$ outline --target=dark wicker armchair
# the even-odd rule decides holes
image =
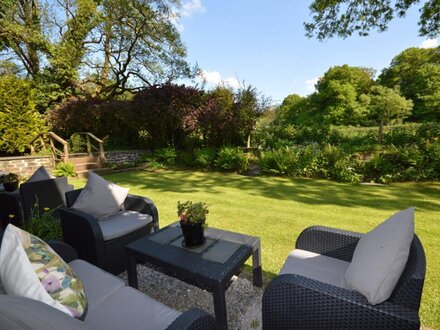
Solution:
[[[420,329],[420,322],[418,313],[421,299],[426,267],[424,250],[418,238],[415,234],[410,249],[409,258],[403,273],[390,298],[386,301],[377,305],[370,305],[365,297],[356,292],[296,274],[283,274],[274,279],[269,285],[263,295],[263,329],[322,329],[326,328],[339,329]],[[296,248],[345,261],[351,262],[354,250],[362,234],[323,227],[311,227],[304,230],[297,239]]]
[[[35,205],[37,203],[40,213],[46,208],[53,209],[65,205],[65,193],[69,191],[73,190],[73,186],[68,184],[66,177],[62,177],[58,178],[24,183],[23,183],[18,190],[11,192],[0,192],[0,224],[2,228],[6,228],[7,224],[11,223],[17,226],[21,226],[24,221],[28,220]]]
[[[68,208],[64,208],[60,210],[61,225],[63,233],[63,238],[65,242],[73,246],[78,253],[79,257],[113,274],[118,274],[126,269],[126,255],[125,246],[130,243],[138,239],[159,228],[159,220],[157,208],[153,202],[148,198],[129,194],[124,203],[124,211],[122,216],[128,212],[137,212],[148,216],[148,218],[142,226],[128,222],[123,223],[124,219],[119,216],[116,232],[109,234],[107,233],[109,220],[99,221],[94,217],[79,210]],[[66,193],[66,198],[67,206],[71,207],[83,189],[79,189]]]

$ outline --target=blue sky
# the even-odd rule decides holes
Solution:
[[[271,97],[274,103],[279,103],[288,95],[294,93],[306,95],[313,91],[316,80],[332,66],[346,64],[353,66],[373,67],[379,73],[385,67],[389,65],[392,58],[402,51],[410,47],[437,46],[440,40],[427,40],[418,36],[418,28],[417,23],[419,16],[417,8],[410,9],[405,18],[392,21],[387,31],[382,33],[373,32],[367,37],[353,37],[345,39],[334,38],[323,42],[306,38],[302,22],[309,20],[309,5],[312,1],[286,0],[183,0],[178,28],[181,32],[181,38],[187,47],[189,63],[197,63],[204,72],[208,87],[213,86],[223,80],[235,87],[239,81],[255,87],[266,96]]]

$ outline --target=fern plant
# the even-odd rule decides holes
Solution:
[[[57,164],[53,172],[54,175],[58,177],[63,177],[61,176],[70,177],[75,177],[76,175],[75,167],[73,163],[69,162],[62,162]]]

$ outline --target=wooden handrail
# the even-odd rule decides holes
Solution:
[[[32,139],[29,143],[30,149],[31,149],[31,153],[34,153],[35,149],[33,145],[36,140],[39,139],[42,141],[42,145],[45,146],[45,143],[44,138],[49,138],[50,147],[52,151],[54,159],[57,152],[63,156],[63,162],[67,162],[69,158],[68,143],[68,142],[63,139],[56,134],[52,132],[47,132],[45,133],[40,133]],[[56,141],[62,144],[63,146],[63,151],[58,150],[52,142]]]
[[[54,139],[55,140],[59,142],[64,145],[68,145],[68,142],[63,139],[56,134],[52,132],[48,132],[47,135],[48,135]]]
[[[104,143],[104,141],[100,139],[93,134],[89,132],[77,132],[72,135],[77,134],[87,135],[89,136],[95,140],[99,143]]]
[[[72,135],[86,135],[87,151],[89,155],[92,155],[92,148],[96,149],[94,150],[99,150],[99,157],[100,161],[104,161],[106,160],[105,156],[104,147],[104,141],[100,139],[93,134],[89,132],[77,132]],[[90,143],[90,138],[91,138],[98,142],[99,146],[99,149],[94,146]]]
[[[48,132],[44,133],[41,133],[34,137],[29,143],[31,153],[35,153],[35,149],[33,145],[37,140],[41,141],[42,146],[46,146],[45,138],[49,138],[49,145],[52,152],[53,158],[55,159],[56,154],[62,155],[63,161],[67,162],[69,158],[69,146],[68,142],[56,134],[52,132]],[[78,132],[71,135],[85,135],[87,144],[87,151],[89,155],[92,155],[92,149],[99,151],[99,158],[101,161],[105,161],[104,142],[102,139],[100,139],[93,134],[89,132]],[[61,151],[54,146],[54,141],[61,143],[63,146],[63,151]],[[99,143],[99,147],[93,146],[90,142],[90,137]]]

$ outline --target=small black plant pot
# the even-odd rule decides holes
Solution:
[[[203,224],[199,223],[193,223],[187,222],[187,223],[180,221],[180,224],[184,238],[184,245],[187,247],[193,247],[201,245],[204,241],[204,229]]]
[[[7,192],[12,192],[18,189],[19,183],[18,179],[17,181],[8,182],[4,182],[3,184],[4,188]]]

